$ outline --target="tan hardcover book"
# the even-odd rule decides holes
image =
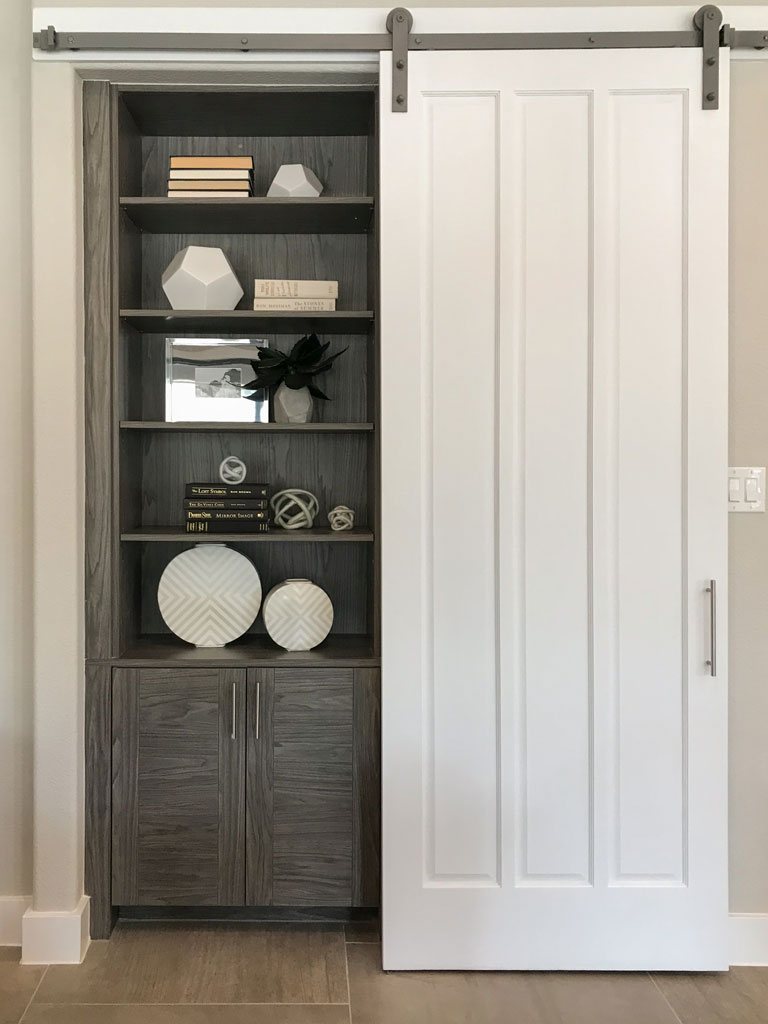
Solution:
[[[249,182],[245,181],[213,180],[196,180],[192,181],[184,180],[168,180],[168,187],[169,192],[180,190],[182,191],[192,189],[199,191],[211,190],[241,192],[248,194],[250,190]]]
[[[254,283],[255,287],[254,294],[256,298],[321,298],[338,299],[338,281],[306,280],[256,279]]]
[[[289,311],[302,312],[335,311],[336,303],[334,299],[305,298],[258,298],[254,299],[253,309],[259,311]]]
[[[170,156],[170,169],[233,169],[253,169],[253,156]]]
[[[169,175],[170,179],[177,180],[177,179],[188,180],[211,179],[242,180],[250,182],[252,178],[252,172],[247,169],[233,169],[231,168],[219,169],[207,167],[202,169],[194,169],[190,168],[175,170],[170,170]]]
[[[175,190],[168,192],[167,197],[174,198],[220,198],[232,200],[246,198],[250,198],[249,193],[217,190]]]

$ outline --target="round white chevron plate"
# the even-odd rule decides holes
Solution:
[[[305,651],[313,649],[325,640],[331,630],[334,615],[332,603],[328,595],[318,586],[307,580],[287,580],[273,588],[265,598],[263,612],[264,622],[269,636],[279,645],[290,651]]]
[[[243,635],[255,621],[261,605],[262,589],[258,571],[247,557],[222,544],[201,544],[178,555],[168,564],[161,577],[158,589],[158,604],[163,619],[170,630],[180,638],[198,647],[210,648],[221,647]]]

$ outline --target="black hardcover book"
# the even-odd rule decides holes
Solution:
[[[268,497],[269,487],[265,484],[244,484],[233,485],[210,483],[187,483],[185,490],[185,498],[192,498],[239,498],[256,499]]]
[[[267,510],[254,510],[218,509],[214,510],[186,510],[186,521],[208,521],[241,522],[251,523],[268,521],[269,515]]]
[[[185,510],[224,510],[228,509],[253,510],[268,509],[269,505],[267,498],[252,499],[224,498],[220,499],[208,498],[210,499],[184,499],[183,506]]]
[[[269,531],[269,522],[252,521],[248,523],[243,522],[211,521],[187,521],[186,526],[186,532],[192,534],[211,533],[260,533]]]

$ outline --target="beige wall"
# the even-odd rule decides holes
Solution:
[[[768,912],[768,652],[768,514],[764,515],[730,515],[730,841],[731,910],[738,912]],[[766,465],[768,461],[768,206],[766,191],[768,174],[768,61],[735,62],[732,66],[730,398],[730,460],[732,465]]]
[[[3,487],[0,503],[0,713],[0,896],[31,893],[31,706],[32,702],[30,585],[31,569],[30,492],[31,470],[31,370],[29,212],[30,87],[29,82],[29,12],[27,0],[1,0],[0,5],[0,36],[3,40],[3,57],[0,65],[0,261],[0,344],[4,384],[0,408],[0,478]]]
[[[0,27],[7,47],[0,69],[0,137],[7,142],[0,169],[0,307],[2,311],[3,372],[15,385],[5,389],[0,409],[0,469],[8,497],[0,504],[0,644],[5,654],[0,661],[0,869],[0,893],[29,891],[29,636],[28,595],[25,583],[29,575],[29,500],[22,470],[30,458],[28,420],[24,410],[29,388],[29,333],[26,315],[29,291],[25,204],[28,196],[26,158],[29,142],[26,0],[0,0]],[[731,910],[768,913],[768,557],[768,515],[764,516],[731,516],[731,674]],[[732,464],[768,464],[768,203],[764,200],[768,170],[768,62],[734,62],[732,72],[732,173],[731,453]],[[163,6],[210,6],[209,0],[163,0]],[[332,0],[299,0],[282,6],[329,6]],[[453,4],[442,0],[408,6],[466,6],[467,0]],[[258,7],[252,0],[227,0],[227,6]],[[381,6],[343,0],[334,0],[336,6]],[[100,6],[104,0],[78,0],[78,6]],[[48,0],[48,6],[69,6],[65,0]],[[147,0],[133,0],[132,6],[152,6]],[[481,6],[509,6],[506,0]]]

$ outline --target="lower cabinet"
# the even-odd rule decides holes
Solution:
[[[379,784],[379,671],[374,669],[114,669],[112,687],[112,901],[113,905],[266,906],[377,906],[379,902],[380,789]]]

